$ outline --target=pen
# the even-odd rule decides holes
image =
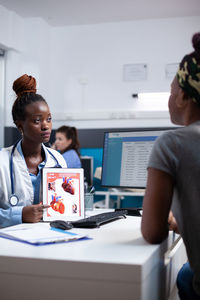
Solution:
[[[94,186],[93,186],[90,191],[89,193],[94,193],[95,191],[95,190]]]

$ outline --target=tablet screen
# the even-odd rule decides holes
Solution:
[[[51,206],[44,210],[43,216],[43,220],[46,221],[56,220],[60,219],[65,220],[74,220],[84,218],[84,177],[82,168],[78,169],[60,168],[44,168],[42,177],[43,199],[43,204]]]

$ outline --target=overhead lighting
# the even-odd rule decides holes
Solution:
[[[170,93],[168,92],[158,92],[156,93],[139,93],[138,95],[138,99],[141,100],[168,100],[169,98]]]

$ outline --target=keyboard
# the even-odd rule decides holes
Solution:
[[[121,218],[126,218],[126,216],[128,213],[128,211],[126,210],[117,210],[119,211],[101,213],[96,215],[85,218],[80,220],[74,221],[71,222],[74,228],[91,228],[100,227],[100,226],[109,222],[117,220]]]

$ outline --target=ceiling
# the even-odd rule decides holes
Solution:
[[[200,0],[55,0],[0,0],[0,5],[1,5],[10,10],[25,18],[38,17],[43,19],[52,26],[62,26],[75,25],[92,24],[112,22],[117,22],[144,19],[167,18],[191,16],[200,16]]]

